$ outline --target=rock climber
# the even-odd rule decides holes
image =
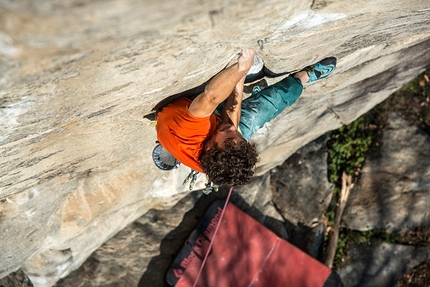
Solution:
[[[248,142],[254,132],[281,113],[285,108],[292,105],[302,94],[303,84],[312,82],[330,75],[336,67],[336,58],[327,58],[285,78],[279,82],[265,88],[242,101],[245,78],[254,61],[255,49],[242,49],[241,54],[235,64],[225,69],[215,76],[206,86],[204,91],[193,100],[184,97],[176,100],[163,108],[157,115],[157,136],[159,143],[179,161],[197,171],[205,173],[208,179],[217,185],[236,186],[248,184],[253,176],[258,157],[255,144]],[[214,113],[223,102],[224,104],[219,116]]]

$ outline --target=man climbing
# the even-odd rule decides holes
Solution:
[[[239,186],[249,183],[254,173],[255,166],[258,160],[255,144],[248,142],[254,132],[281,113],[285,108],[292,105],[301,95],[304,83],[312,82],[330,75],[336,67],[336,58],[327,58],[296,73],[287,77],[279,82],[253,94],[242,102],[243,91],[245,78],[254,61],[255,51],[251,49],[243,49],[237,63],[225,69],[218,74],[206,85],[205,90],[192,101],[186,98],[181,98],[163,108],[157,115],[157,136],[159,143],[179,161],[197,171],[205,173],[210,181],[217,185]],[[220,116],[214,114],[218,106],[225,101]]]

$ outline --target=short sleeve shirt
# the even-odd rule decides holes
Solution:
[[[157,123],[156,127],[158,142],[167,150],[179,161],[183,164],[197,171],[202,172],[200,165],[199,157],[204,146],[204,142],[213,134],[220,120],[217,116],[213,114],[207,117],[201,118],[196,117],[190,114],[188,110],[192,100],[185,98],[180,98],[162,109],[157,116]]]

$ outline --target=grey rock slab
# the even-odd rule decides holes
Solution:
[[[398,244],[392,244],[385,242],[380,242],[373,240],[368,244],[364,244],[355,246],[349,251],[350,259],[350,263],[338,271],[346,287],[392,287],[397,286],[397,282],[403,275],[407,269],[411,269],[416,266],[430,259],[430,246],[410,246]]]
[[[10,273],[9,275],[1,279],[0,280],[0,286],[3,287],[32,287],[34,286],[30,280],[22,270],[18,270],[18,271]]]
[[[388,125],[384,130],[379,150],[367,157],[358,181],[352,190],[342,220],[343,224],[348,228],[360,230],[368,230],[376,228],[404,232],[419,226],[424,226],[430,222],[430,137],[414,125],[407,122],[395,114],[391,114],[388,121]]]
[[[297,225],[299,223],[309,227],[321,221],[323,214],[327,208],[331,200],[333,189],[333,185],[328,182],[327,173],[327,154],[325,140],[325,136],[320,138],[308,144],[300,149],[282,164],[271,171],[271,177],[273,193],[273,203],[284,218]]]

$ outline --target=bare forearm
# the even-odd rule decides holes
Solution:
[[[205,88],[204,92],[195,98],[189,107],[189,111],[193,116],[200,117],[205,117],[211,115],[218,105],[229,97],[238,83],[243,78],[244,78],[252,65],[255,53],[255,51],[250,49],[243,49],[242,54],[239,58],[237,63],[229,67],[222,71],[213,78]]]
[[[240,70],[239,66],[237,63],[224,70],[214,77],[206,87],[205,89],[205,93],[210,96],[210,100],[213,104],[217,105],[221,103],[225,100],[231,95],[239,81],[247,74],[247,70]]]
[[[243,87],[245,79],[246,76],[243,76],[235,86],[234,90],[233,91],[227,100],[222,112],[221,117],[222,121],[226,122],[229,121],[237,128],[240,121],[241,113],[241,108],[243,97]]]

